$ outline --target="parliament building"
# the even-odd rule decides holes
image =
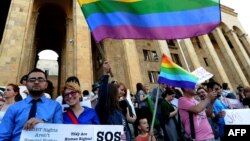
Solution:
[[[191,72],[200,67],[202,67],[214,75],[214,79],[221,83],[225,82],[229,83],[230,88],[234,90],[238,85],[249,86],[250,80],[250,41],[248,36],[237,17],[237,11],[229,7],[221,5],[221,15],[222,21],[219,27],[208,34],[191,38],[176,40],[136,40],[128,39],[124,40],[106,39],[97,44],[92,37],[88,26],[83,15],[77,0],[1,0],[0,3],[0,68],[0,86],[4,86],[9,83],[19,83],[20,78],[35,67],[40,68],[47,72],[56,89],[53,98],[55,98],[64,84],[67,77],[74,75],[80,79],[82,89],[86,89],[91,90],[91,85],[98,80],[101,75],[101,66],[104,60],[108,60],[111,63],[113,75],[110,80],[117,80],[123,82],[134,94],[136,90],[136,83],[140,82],[149,85],[151,89],[157,85],[157,78],[162,54],[164,53],[171,57],[173,61],[185,69]],[[41,57],[44,51],[49,51],[55,54],[56,58],[51,60]]]

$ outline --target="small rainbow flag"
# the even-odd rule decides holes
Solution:
[[[197,77],[191,73],[187,71],[173,62],[169,57],[163,54],[162,58],[162,62],[160,68],[160,74],[158,79],[158,83],[160,84],[163,83],[172,86],[183,88],[189,88],[194,89],[198,81],[198,77]]]
[[[205,34],[210,32],[219,25],[221,21],[220,8],[220,4],[219,0],[78,0],[84,15],[92,33],[96,41],[98,42],[106,38],[125,39],[157,39],[159,40],[188,38]]]

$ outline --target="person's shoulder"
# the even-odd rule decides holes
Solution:
[[[46,98],[43,97],[42,99],[47,103],[55,105],[60,105],[60,103],[59,102],[49,98],[45,97]]]
[[[184,96],[183,96],[179,98],[179,101],[186,101],[190,99]]]
[[[27,103],[25,100],[26,99],[16,102],[8,107],[9,110],[18,110],[23,109],[24,105],[25,107]]]
[[[95,109],[85,106],[81,106],[84,108],[84,111],[89,112],[95,112]]]
[[[84,109],[84,112],[86,112],[86,114],[94,116],[97,116],[96,110],[95,109],[84,106],[83,105]]]

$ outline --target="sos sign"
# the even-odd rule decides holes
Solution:
[[[121,132],[116,132],[106,131],[108,132],[103,131],[99,131],[98,133],[97,131],[97,141],[121,141],[121,134],[122,136]]]

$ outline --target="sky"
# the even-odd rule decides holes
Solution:
[[[238,18],[247,34],[250,34],[250,22],[249,15],[250,11],[249,4],[248,5],[249,1],[250,0],[220,0],[221,4],[225,5],[233,9],[235,9],[235,12],[238,13]]]

